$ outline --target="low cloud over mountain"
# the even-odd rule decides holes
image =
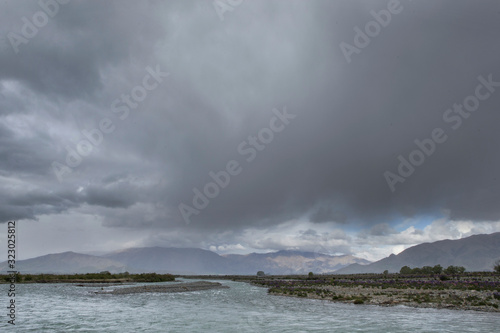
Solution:
[[[317,253],[288,251],[280,251],[275,253],[242,255],[233,255],[221,256],[210,251],[191,248],[168,248],[154,247],[152,248],[133,248],[104,255],[102,257],[86,255],[70,252],[48,255],[31,259],[19,261],[16,266],[21,273],[75,273],[98,272],[106,270],[113,272],[151,272],[181,274],[254,274],[260,270],[273,274],[306,274],[310,271],[321,273],[332,272],[353,263],[368,264],[368,261],[351,256],[331,256]],[[0,272],[5,272],[9,270],[6,263],[0,263]]]
[[[365,273],[381,273],[386,270],[390,272],[399,272],[402,266],[418,267],[440,265],[445,268],[450,265],[457,266],[463,266],[469,271],[492,271],[496,260],[500,260],[500,233],[496,233],[485,235],[476,235],[457,240],[445,240],[417,245],[409,248],[397,255],[393,255],[365,266],[353,264],[336,272],[340,274]]]

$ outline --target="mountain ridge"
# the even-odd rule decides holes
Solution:
[[[411,247],[403,251],[397,255],[392,254],[385,258],[362,267],[357,265],[350,265],[335,272],[337,274],[381,273],[386,270],[390,272],[399,272],[400,268],[404,266],[416,267],[431,266],[439,264],[445,267],[452,265],[465,267],[469,271],[491,271],[496,260],[500,259],[500,232],[489,234],[480,234],[454,240],[448,239],[432,242],[422,243]]]
[[[332,256],[313,252],[292,251],[284,250],[266,253],[252,253],[245,255],[232,254],[220,255],[214,252],[197,248],[153,247],[146,247],[142,248],[131,248],[115,251],[98,256],[78,253],[70,251],[16,261],[16,269],[22,273],[81,273],[107,271],[114,273],[127,271],[131,273],[152,272],[163,273],[200,275],[211,274],[218,275],[223,274],[252,275],[259,271],[264,271],[270,274],[306,274],[310,271],[317,273],[329,273],[353,263],[368,264],[369,261],[349,255]],[[6,262],[1,262],[0,267],[0,272],[5,272],[9,270]],[[96,265],[90,264],[93,259]]]
[[[373,263],[351,255],[334,256],[313,252],[286,250],[266,253],[234,254],[220,255],[214,252],[197,248],[154,247],[130,248],[111,252],[99,256],[77,253],[70,251],[16,261],[16,269],[22,273],[85,273],[105,271],[116,273],[127,271],[132,273],[153,272],[161,273],[201,275],[207,274],[222,275],[252,275],[259,271],[275,275],[294,274],[306,274],[311,271],[317,274],[348,274],[367,273],[398,272],[402,266],[418,267],[440,265],[444,267],[451,265],[464,267],[469,271],[491,271],[494,261],[500,258],[500,232],[495,233],[475,235],[456,240],[443,240],[418,244],[403,251],[397,255],[393,254]],[[0,264],[0,272],[9,271],[6,260]]]
[[[23,274],[26,273],[54,273],[58,274],[67,273],[84,273],[105,271],[109,271],[115,273],[127,271],[129,268],[121,263],[116,261],[98,256],[78,253],[70,251],[60,253],[50,254],[24,260],[17,260],[16,262],[15,269]],[[0,272],[5,272],[10,270],[10,269],[6,261],[0,263]]]

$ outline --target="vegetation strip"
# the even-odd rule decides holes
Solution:
[[[170,274],[143,273],[139,274],[131,274],[127,272],[116,274],[112,274],[107,271],[97,273],[75,274],[23,274],[17,273],[15,278],[18,283],[111,283],[115,284],[137,282],[162,282],[175,281],[175,276]],[[3,276],[0,282],[9,283],[10,279],[10,276]]]
[[[257,285],[268,287],[269,294],[287,296],[329,300],[339,302],[359,304],[371,304],[387,306],[402,305],[418,307],[444,308],[493,312],[500,312],[500,276],[494,273],[486,272],[478,272],[476,273],[459,273],[452,275],[445,275],[427,274],[423,275],[385,274],[372,274],[325,276],[315,277],[311,276],[302,279],[292,278],[272,278],[256,279],[251,282]]]

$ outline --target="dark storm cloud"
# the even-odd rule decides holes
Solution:
[[[117,207],[124,208],[128,207],[135,203],[140,201],[140,193],[141,189],[126,183],[122,183],[115,186],[102,188],[104,187],[96,186],[88,187],[84,193],[84,201],[90,205],[96,205],[111,208]]]
[[[284,80],[279,84],[290,91],[273,91],[275,99],[285,104],[291,112],[300,116],[267,147],[250,166],[243,164],[245,170],[227,188],[193,219],[201,224],[211,221],[217,224],[259,221],[272,222],[299,216],[309,211],[313,221],[359,219],[370,224],[399,217],[442,213],[442,209],[449,209],[453,219],[469,218],[475,220],[498,219],[498,210],[482,198],[481,210],[476,204],[463,205],[476,190],[489,189],[480,193],[494,202],[499,190],[481,179],[493,177],[494,169],[482,170],[486,167],[481,161],[486,159],[498,166],[498,155],[491,141],[496,132],[493,127],[498,115],[494,111],[500,100],[495,94],[481,105],[480,110],[467,119],[459,130],[454,131],[442,119],[445,110],[474,92],[478,76],[492,73],[498,82],[500,78],[494,59],[499,50],[494,43],[495,14],[490,11],[498,5],[491,2],[482,6],[451,3],[440,6],[429,3],[401,3],[406,8],[358,55],[348,65],[337,47],[341,40],[352,43],[354,36],[353,26],[362,26],[372,18],[368,10],[381,10],[387,2],[348,5],[348,16],[330,4],[318,3],[315,20],[307,21],[300,15],[292,15],[302,31],[307,31],[307,39],[296,34],[294,42],[298,50],[293,69],[295,80]],[[435,127],[444,128],[450,139],[403,184],[399,184],[397,193],[391,192],[382,174],[388,170],[396,172],[399,163],[397,155],[408,156],[416,147],[413,140],[428,138]],[[186,187],[200,189],[211,180],[207,173],[214,167],[205,167],[205,179]],[[447,192],[446,187],[461,187],[459,192]],[[187,204],[194,194],[190,191],[183,199]],[[271,73],[263,76],[267,81],[274,78]],[[257,133],[258,127],[242,135]],[[478,27],[471,22],[483,21]],[[445,40],[436,36],[448,36]],[[460,165],[454,163],[458,158]]]
[[[397,231],[391,227],[388,223],[382,223],[372,226],[369,230],[365,230],[360,233],[359,236],[361,239],[365,239],[370,237],[373,236],[386,236],[390,235],[397,234]]]
[[[26,42],[16,46],[18,53],[11,49],[5,49],[2,58],[2,78],[8,80],[16,80],[43,94],[55,99],[62,98],[77,98],[92,99],[103,86],[101,70],[107,66],[111,66],[130,61],[135,49],[146,49],[150,46],[139,36],[148,35],[153,40],[161,31],[161,27],[156,25],[154,19],[144,23],[144,15],[150,16],[152,8],[146,3],[138,2],[128,2],[125,9],[121,2],[113,1],[100,2],[94,1],[72,1],[67,4],[60,5],[56,14],[49,18],[48,23],[40,27],[35,35]],[[38,1],[30,1],[14,2],[10,1],[2,4],[4,7],[2,21],[3,29],[8,47],[12,45],[9,33],[14,33],[21,37],[24,25],[23,16],[33,23],[33,17],[38,12],[43,11]],[[11,11],[15,15],[8,15]]]
[[[12,185],[1,185],[5,196],[2,218],[34,218],[38,215],[90,207],[103,216],[106,226],[174,226],[178,228],[222,230],[271,225],[302,218],[315,222],[378,224],[402,217],[446,214],[453,219],[499,220],[500,183],[496,175],[500,162],[497,150],[500,91],[495,91],[455,130],[442,118],[445,111],[474,93],[480,75],[500,82],[498,37],[500,4],[494,1],[400,1],[401,11],[348,63],[339,45],[343,42],[353,44],[357,28],[374,19],[369,11],[387,9],[389,1],[247,1],[219,19],[210,1],[187,2],[73,1],[61,7],[60,12],[16,54],[5,47],[1,56],[0,175],[60,194],[44,197]],[[83,131],[96,128],[103,117],[111,119],[116,128],[60,183],[51,170],[52,161],[65,162],[68,146],[75,150]],[[413,140],[430,138],[434,128],[442,128],[449,138],[392,193],[383,175],[387,171],[397,173],[399,154],[406,158],[417,147]],[[178,211],[179,204],[193,205],[194,187],[201,191],[212,179],[209,173],[224,170],[230,160],[237,160],[242,170],[186,224]],[[148,66],[170,73],[123,121],[113,110],[112,102],[141,84]],[[270,126],[274,108],[295,116],[249,163],[237,147]],[[21,30],[21,18],[39,10],[35,2],[8,2],[2,16],[2,34]],[[373,227],[372,235],[387,235],[391,228]],[[32,95],[26,101],[19,95],[21,90]],[[27,130],[21,130],[20,120],[27,124]]]
[[[107,184],[97,183],[88,184],[85,189],[81,188],[73,190],[67,189],[61,189],[57,190],[20,188],[18,184],[14,183],[7,183],[5,187],[8,191],[4,191],[1,196],[2,202],[6,204],[0,210],[0,217],[3,221],[7,220],[28,219],[37,219],[37,216],[55,214],[65,212],[73,208],[77,208],[85,204],[91,207],[92,211],[96,212],[100,209],[104,208],[113,210],[115,208],[120,209],[127,208],[143,201],[145,196],[142,194],[144,189],[126,180],[122,179],[120,181]]]
[[[1,195],[3,204],[0,210],[0,217],[3,221],[25,219],[36,219],[41,215],[57,214],[65,211],[72,207],[76,207],[80,204],[78,198],[72,193],[56,193],[37,191],[18,191],[22,193],[16,193],[11,188],[9,192],[6,191]]]
[[[324,206],[317,205],[315,210],[313,210],[313,211],[309,217],[310,221],[315,222],[326,222],[330,221],[343,222],[346,220],[346,216],[341,213],[336,212],[332,207],[326,205]]]

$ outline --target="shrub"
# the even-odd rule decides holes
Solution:
[[[403,266],[400,270],[400,274],[410,274],[412,273],[412,269],[408,266]]]
[[[424,266],[423,268],[422,266],[421,272],[424,274],[433,274],[434,270],[433,271],[433,267],[429,266]]]
[[[449,265],[444,271],[445,274],[452,275],[460,274],[465,272],[465,268],[462,266],[455,266]]]
[[[441,274],[443,270],[442,266],[438,264],[439,265],[435,265],[432,269],[433,273],[436,274]]]
[[[496,261],[494,267],[494,271],[499,274],[500,274],[500,259]]]
[[[422,274],[422,269],[420,268],[414,268],[411,270],[411,274]]]

